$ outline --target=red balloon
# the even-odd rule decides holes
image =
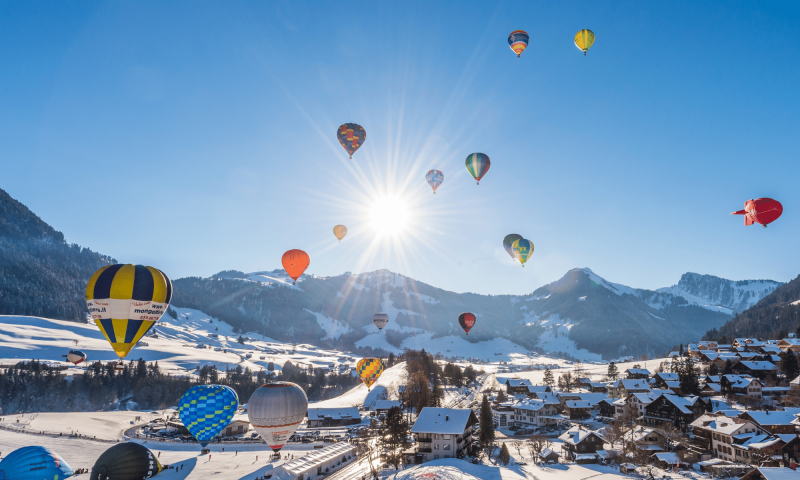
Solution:
[[[458,322],[462,328],[468,336],[468,333],[475,324],[476,318],[474,314],[467,312],[463,312],[465,313],[460,314],[458,318]]]
[[[759,198],[745,202],[745,207],[743,210],[732,212],[733,215],[745,215],[745,225],[748,226],[757,223],[765,227],[779,218],[783,212],[783,208],[780,202],[770,198]]]
[[[303,273],[310,264],[310,259],[307,253],[298,249],[286,251],[282,257],[282,265],[290,277],[294,280],[293,284],[296,284],[296,281]]]

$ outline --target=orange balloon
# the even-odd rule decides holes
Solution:
[[[294,281],[293,284],[296,284],[296,280],[300,277],[310,264],[310,258],[306,252],[298,249],[293,249],[284,253],[282,257],[282,264],[285,270]]]

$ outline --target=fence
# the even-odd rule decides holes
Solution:
[[[28,429],[26,425],[14,426],[0,425],[0,429],[13,432],[34,435],[56,437],[61,437],[74,438],[106,443],[119,443],[121,440],[99,439],[97,437],[72,433],[64,434],[63,432],[35,431]]]

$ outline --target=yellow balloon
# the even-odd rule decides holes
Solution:
[[[534,247],[533,243],[526,239],[518,239],[512,243],[512,251],[515,257],[520,263],[524,268],[524,265],[532,255],[534,251]]]
[[[595,40],[595,36],[593,32],[587,29],[583,29],[576,34],[574,41],[576,46],[586,54],[586,53],[593,44]]]
[[[333,229],[334,234],[340,242],[346,236],[347,232],[347,227],[343,225],[336,225]]]

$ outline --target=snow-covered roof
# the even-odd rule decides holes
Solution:
[[[546,458],[554,454],[557,456],[561,456],[558,453],[553,450],[549,448],[545,448],[545,449],[541,451],[539,455],[540,455],[541,458]]]
[[[718,383],[708,383],[702,388],[704,389],[708,389],[716,393],[721,391],[721,385]]]
[[[506,377],[496,377],[499,383],[508,385],[512,387],[532,386],[531,381],[527,379],[514,378]]]
[[[646,379],[620,379],[615,381],[613,385],[614,388],[618,388],[622,387],[626,390],[633,390],[642,389],[649,390],[649,386]]]
[[[756,380],[748,376],[738,375],[723,375],[723,378],[729,382],[734,386],[743,388],[749,386],[752,382]]]
[[[645,369],[628,368],[625,372],[629,374],[634,374],[645,375],[650,376],[651,374],[649,370]]]
[[[453,434],[455,435],[462,434],[467,427],[477,422],[477,419],[471,409],[460,409],[446,408],[424,407],[420,413],[411,431],[413,433],[426,433]]]
[[[793,420],[797,417],[794,413],[785,411],[747,411],[742,414],[742,417],[751,419],[758,424],[762,426],[767,425],[790,425]]]
[[[800,346],[800,338],[784,338],[778,342],[778,345],[785,346]]]
[[[591,409],[592,405],[589,401],[584,401],[580,400],[582,401],[565,401],[565,408],[575,409],[580,408],[586,408]]]
[[[669,372],[658,372],[655,376],[665,381],[678,381],[679,377],[677,373]]]
[[[800,480],[800,471],[789,468],[773,467],[757,467],[758,472],[763,476],[765,480]]]
[[[760,435],[755,435],[740,445],[734,444],[734,447],[745,449],[750,449],[759,450],[770,447],[780,442],[784,442],[782,438],[772,436],[768,434],[758,434]]]
[[[529,385],[527,388],[530,393],[549,392],[547,393],[551,392],[551,390],[549,386],[545,385]]]
[[[664,452],[660,453],[653,454],[659,461],[663,461],[670,465],[678,463],[678,458],[676,452]]]
[[[535,399],[526,399],[519,402],[513,405],[513,408],[517,409],[521,409],[531,411],[538,411],[547,405],[551,405],[552,404],[544,401],[545,400]]]
[[[719,383],[721,379],[721,376],[719,375],[707,375],[706,378],[706,382],[709,383]]]
[[[387,410],[393,407],[400,407],[400,402],[397,400],[376,400],[374,404],[374,410]]]
[[[293,474],[293,478],[297,477],[299,473],[306,471],[325,464],[332,459],[340,458],[349,452],[355,455],[355,450],[354,445],[346,442],[338,442],[318,450],[308,451],[303,457],[292,460],[282,465],[282,468]]]
[[[360,418],[360,414],[357,407],[326,408],[318,408],[308,407],[308,420],[320,420],[328,417],[333,419],[356,418]]]
[[[671,389],[680,388],[680,382],[676,380],[674,381],[665,381],[665,384]]]
[[[575,428],[568,430],[558,438],[568,444],[575,445],[580,443],[587,438],[593,434],[601,438],[603,437],[597,432],[580,428]]]
[[[656,395],[651,392],[645,393],[636,393],[630,394],[628,398],[635,398],[644,405],[648,405],[658,398],[658,395]]]
[[[709,430],[726,435],[735,435],[743,432],[745,428],[749,423],[738,419],[734,419],[724,416],[701,415],[698,419],[691,423],[691,426],[696,429],[699,428]]]
[[[578,394],[578,399],[584,401],[590,402],[593,406],[598,404],[601,400],[607,400],[608,398],[607,394],[600,392],[585,392]]]
[[[693,406],[700,400],[699,397],[693,396],[682,397],[677,395],[666,394],[662,395],[662,396],[676,407],[683,413],[688,414],[692,413],[691,407]]]
[[[775,365],[770,362],[762,361],[741,361],[740,364],[746,367],[751,370],[762,371],[771,371],[776,369]]]

